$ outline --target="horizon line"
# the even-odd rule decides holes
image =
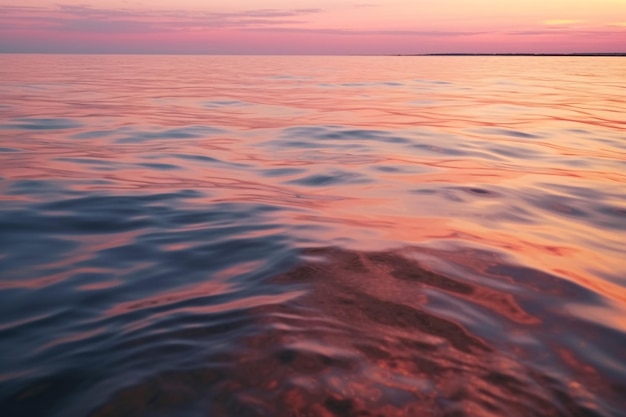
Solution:
[[[544,52],[540,53],[530,52],[444,52],[422,53],[373,53],[371,54],[359,53],[352,54],[348,53],[339,54],[333,53],[305,53],[301,54],[285,53],[190,53],[164,52],[68,52],[46,51],[32,52],[34,51],[0,51],[0,55],[109,55],[153,55],[157,56],[162,55],[185,56],[395,56],[399,57],[406,56],[565,56],[605,56],[626,57],[626,52]]]

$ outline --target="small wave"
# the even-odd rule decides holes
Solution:
[[[398,252],[360,253],[328,248],[305,250],[306,257],[317,259],[270,279],[271,283],[294,288],[307,288],[307,294],[279,303],[268,301],[260,305],[250,304],[248,310],[257,323],[230,342],[230,353],[208,354],[204,365],[182,370],[170,370],[150,376],[113,394],[109,400],[91,413],[91,417],[105,417],[124,414],[137,415],[191,413],[214,415],[286,416],[299,415],[369,416],[440,415],[478,415],[545,416],[610,415],[618,409],[598,399],[597,392],[611,387],[585,384],[581,369],[552,364],[549,371],[532,362],[532,355],[520,346],[504,348],[499,334],[475,333],[483,324],[477,323],[474,328],[432,311],[430,291],[454,295],[458,303],[470,303],[476,308],[493,309],[497,316],[519,324],[505,331],[520,332],[526,326],[528,336],[536,339],[541,349],[550,349],[548,340],[538,326],[542,320],[526,311],[511,295],[475,283],[445,276],[425,269]],[[167,335],[167,340],[194,337],[194,330]],[[577,373],[580,383],[569,383],[569,372]],[[141,343],[160,343],[166,337],[153,337]]]
[[[11,121],[10,123],[0,124],[0,129],[34,130],[57,130],[72,129],[81,127],[84,125],[76,120],[65,118],[18,118]]]

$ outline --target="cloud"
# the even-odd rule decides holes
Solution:
[[[0,29],[29,29],[36,28],[64,32],[103,33],[109,32],[115,33],[164,32],[178,31],[187,28],[240,28],[276,26],[305,23],[304,18],[309,15],[323,13],[322,9],[312,8],[286,9],[253,9],[236,12],[222,12],[175,10],[161,10],[107,9],[88,6],[68,5],[59,5],[55,8],[19,6],[8,6],[0,7]]]
[[[565,28],[561,28],[558,30],[548,28],[544,30],[535,30],[517,31],[505,32],[504,35],[521,36],[535,36],[554,35],[571,37],[574,36],[591,36],[595,37],[602,36],[616,36],[623,35],[624,31],[615,30],[589,29],[582,30]]]
[[[449,37],[472,36],[484,34],[488,32],[442,31],[429,31],[407,30],[356,30],[348,29],[326,28],[304,28],[282,27],[273,27],[269,28],[244,28],[243,31],[270,32],[308,33],[315,34],[346,35],[377,35],[400,36],[442,37]]]
[[[583,20],[569,19],[550,19],[548,20],[544,20],[543,23],[545,25],[568,25],[580,23],[584,22]]]
[[[313,8],[279,9],[266,8],[245,10],[236,12],[222,12],[175,10],[160,10],[110,9],[81,5],[62,5],[53,8],[18,6],[0,7],[0,27],[6,29],[26,29],[37,28],[49,31],[73,33],[111,33],[118,34],[172,32],[187,30],[228,28],[245,31],[322,34],[335,35],[369,35],[435,37],[458,37],[479,35],[485,32],[461,31],[386,30],[365,30],[334,28],[311,28],[295,27],[306,23],[306,16],[323,13],[323,9]],[[357,4],[355,7],[375,7],[375,4]]]

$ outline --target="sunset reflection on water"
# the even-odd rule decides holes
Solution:
[[[626,62],[619,58],[475,57],[320,57],[4,56],[0,74],[0,200],[0,338],[5,352],[0,357],[0,407],[11,416],[448,416],[618,416],[626,406],[620,393],[626,390],[626,295],[624,235],[626,228],[626,147],[623,116],[626,112],[622,83]]]

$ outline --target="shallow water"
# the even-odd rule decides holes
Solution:
[[[0,409],[2,416],[449,416],[620,416],[626,408],[626,250],[623,243],[626,228],[626,61],[622,58],[491,57],[245,57],[1,55],[0,78]]]

